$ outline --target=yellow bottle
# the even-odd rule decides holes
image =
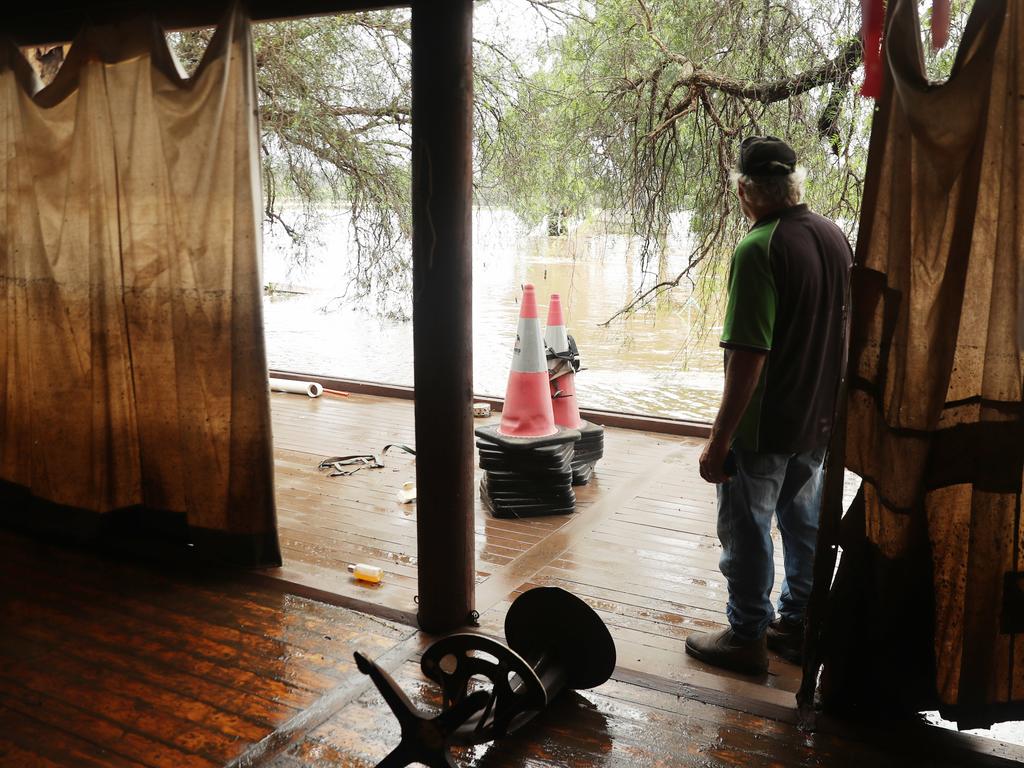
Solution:
[[[348,570],[358,580],[376,584],[381,582],[383,575],[383,569],[379,567],[358,563],[353,565],[348,565]]]

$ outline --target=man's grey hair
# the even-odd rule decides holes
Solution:
[[[742,186],[745,194],[750,203],[759,208],[782,208],[794,206],[801,202],[804,192],[804,184],[807,174],[806,168],[797,165],[792,173],[782,176],[752,176],[744,174],[735,169],[730,174],[731,181],[738,186]]]

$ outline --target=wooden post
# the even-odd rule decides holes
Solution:
[[[424,631],[440,634],[465,625],[474,605],[474,447],[472,405],[472,107],[472,0],[414,0],[412,7],[412,146],[414,370],[418,500],[417,505],[419,624]]]

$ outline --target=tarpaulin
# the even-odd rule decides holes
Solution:
[[[873,124],[854,274],[846,450],[847,466],[864,478],[862,489],[844,521],[843,556],[828,608],[823,693],[831,707],[877,714],[935,708],[966,726],[984,726],[997,719],[1020,718],[1024,695],[1024,554],[1022,550],[1021,491],[1024,457],[1021,350],[1018,341],[1024,214],[1024,11],[1020,3],[995,0],[975,3],[950,79],[941,85],[927,82],[915,1],[892,0],[885,38],[886,74]]]
[[[194,76],[183,77],[156,22],[146,19],[84,29],[52,84],[36,93],[32,72],[12,42],[0,44],[0,477],[3,485],[2,515],[12,523],[35,523],[59,532],[65,524],[106,529],[117,519],[139,530],[164,528],[184,537],[200,555],[249,563],[279,563],[273,492],[272,451],[261,301],[260,252],[261,203],[254,66],[248,19],[234,10],[217,31]]]

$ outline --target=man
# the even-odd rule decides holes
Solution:
[[[796,663],[802,655],[803,619],[811,585],[825,453],[831,429],[836,391],[845,359],[845,302],[853,254],[840,228],[800,204],[805,173],[791,147],[777,137],[754,137],[742,141],[735,179],[742,210],[753,226],[735,250],[730,269],[727,311],[720,344],[725,348],[725,386],[721,405],[699,465],[702,478],[718,485],[718,533],[723,549],[719,566],[728,583],[728,630],[688,636],[685,650],[702,661],[751,675],[767,671],[767,646]],[[776,620],[770,598],[775,572],[771,534],[772,517],[777,517],[783,541],[785,574]]]

